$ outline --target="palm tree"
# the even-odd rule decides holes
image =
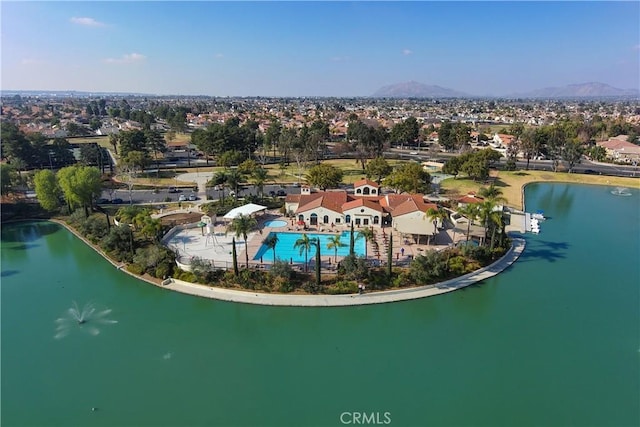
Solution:
[[[502,196],[503,193],[501,189],[497,187],[493,183],[488,187],[483,187],[478,190],[478,195],[484,198],[500,202],[506,200]]]
[[[264,184],[268,177],[268,171],[261,166],[253,171],[253,179],[254,183],[258,190],[261,199],[264,198]]]
[[[149,238],[153,239],[154,241],[158,241],[162,230],[162,224],[160,219],[153,218],[150,216],[146,216],[143,222],[142,228],[141,230],[142,234]]]
[[[501,211],[492,211],[489,218],[490,222],[493,224],[493,228],[492,232],[490,250],[492,251],[494,247],[495,241],[495,236],[497,228],[500,227],[502,232],[504,225],[503,216]]]
[[[341,242],[340,237],[340,235],[333,235],[329,238],[327,246],[328,249],[334,249],[334,262],[338,263],[337,262],[337,252],[339,248],[348,246],[347,245],[347,244]]]
[[[492,199],[488,199],[478,205],[478,213],[482,220],[482,223],[485,229],[484,234],[484,243],[486,244],[488,229],[490,224],[492,213],[495,212],[496,204]]]
[[[486,201],[493,203],[493,208],[506,202],[506,199],[502,195],[502,191],[492,183],[489,187],[484,188],[484,187],[480,189],[478,193],[482,197],[484,197]]]
[[[358,235],[356,239],[364,238],[365,242],[365,260],[368,256],[368,243],[369,241],[373,241],[375,238],[376,234],[375,230],[371,227],[372,228],[365,228],[359,231],[358,230]]]
[[[139,206],[133,205],[125,206],[118,209],[115,216],[119,222],[127,224],[131,224],[136,225],[136,222],[139,222],[144,215],[145,210]]]
[[[270,233],[262,242],[265,246],[266,248],[274,250],[273,251],[273,260],[275,263],[276,259],[276,246],[279,240],[278,236],[274,233]]]
[[[434,236],[437,232],[437,226],[438,220],[444,221],[447,216],[447,212],[439,208],[430,208],[425,212],[425,216],[424,218],[432,221],[434,229]],[[426,243],[429,244],[429,239]]]
[[[297,240],[294,244],[294,249],[299,248],[300,250],[300,254],[305,253],[305,272],[308,271],[308,253],[315,239],[310,239],[306,233],[301,236],[301,238]]]
[[[467,218],[468,223],[467,232],[467,238],[466,240],[468,243],[470,235],[470,226],[472,221],[478,216],[479,212],[479,208],[477,204],[470,203],[458,208],[458,212]]]
[[[224,171],[218,171],[213,177],[211,181],[212,181],[213,185],[218,186],[222,189],[222,194],[221,201],[222,199],[222,204],[224,204],[224,199],[225,191],[224,189],[225,185],[228,181],[228,176],[226,172]]]
[[[242,179],[242,175],[240,173],[237,169],[233,169],[228,173],[227,178],[227,182],[229,186],[233,189],[234,193],[234,198],[237,202],[238,196],[238,188],[240,183]]]
[[[239,237],[242,236],[244,240],[246,264],[246,268],[248,268],[248,258],[247,237],[247,233],[257,226],[257,221],[252,217],[241,214],[232,220],[228,227],[228,231],[231,231],[235,233],[235,237]]]

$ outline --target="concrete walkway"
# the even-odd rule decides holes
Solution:
[[[258,293],[247,291],[241,291],[195,284],[173,279],[166,280],[163,287],[175,291],[202,297],[234,302],[264,305],[281,306],[306,306],[310,307],[347,306],[384,303],[409,300],[428,297],[454,291],[471,285],[497,275],[515,262],[525,249],[525,239],[517,237],[512,237],[512,247],[502,258],[490,265],[481,269],[463,276],[433,285],[404,289],[359,294],[343,295],[297,295]]]
[[[197,184],[198,188],[198,196],[201,201],[206,201],[206,185],[209,180],[214,176],[214,172],[192,172],[179,175],[175,178],[177,181],[184,182],[188,182]]]

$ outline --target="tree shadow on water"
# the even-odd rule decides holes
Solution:
[[[519,262],[542,260],[553,262],[566,258],[566,252],[570,245],[566,242],[558,242],[539,240],[528,240],[525,249],[518,261]]]
[[[62,228],[58,224],[41,222],[26,222],[24,223],[16,223],[2,228],[1,237],[2,242],[29,242],[37,240],[44,236],[52,234],[59,231]]]
[[[19,273],[19,271],[17,270],[5,270],[0,273],[0,277],[7,277],[15,275]]]
[[[22,250],[27,250],[41,246],[38,244],[28,244],[24,243],[26,244],[21,244],[13,246],[10,246],[9,249],[14,250],[19,250],[24,251]]]

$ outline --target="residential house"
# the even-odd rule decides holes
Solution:
[[[602,141],[596,142],[596,145],[602,147],[606,150],[606,154],[608,158],[614,161],[630,163],[636,162],[636,163],[640,161],[640,146],[639,146],[627,141],[627,135],[620,135],[618,136],[609,138],[607,141]]]

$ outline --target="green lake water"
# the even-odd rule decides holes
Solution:
[[[63,228],[51,223],[18,223],[2,227],[1,338],[1,426],[340,426],[342,412],[378,413],[381,424],[387,411],[392,426],[638,426],[640,419],[640,197],[635,189],[630,197],[613,196],[609,187],[560,184],[532,184],[526,188],[527,211],[543,210],[550,219],[542,223],[540,235],[526,235],[527,247],[521,258],[505,272],[474,287],[433,298],[381,305],[340,308],[291,308],[254,306],[208,300],[169,292],[139,281],[119,271]],[[83,326],[69,320],[74,300],[80,308],[91,302],[96,309]],[[56,319],[62,318],[68,335],[56,339]]]

